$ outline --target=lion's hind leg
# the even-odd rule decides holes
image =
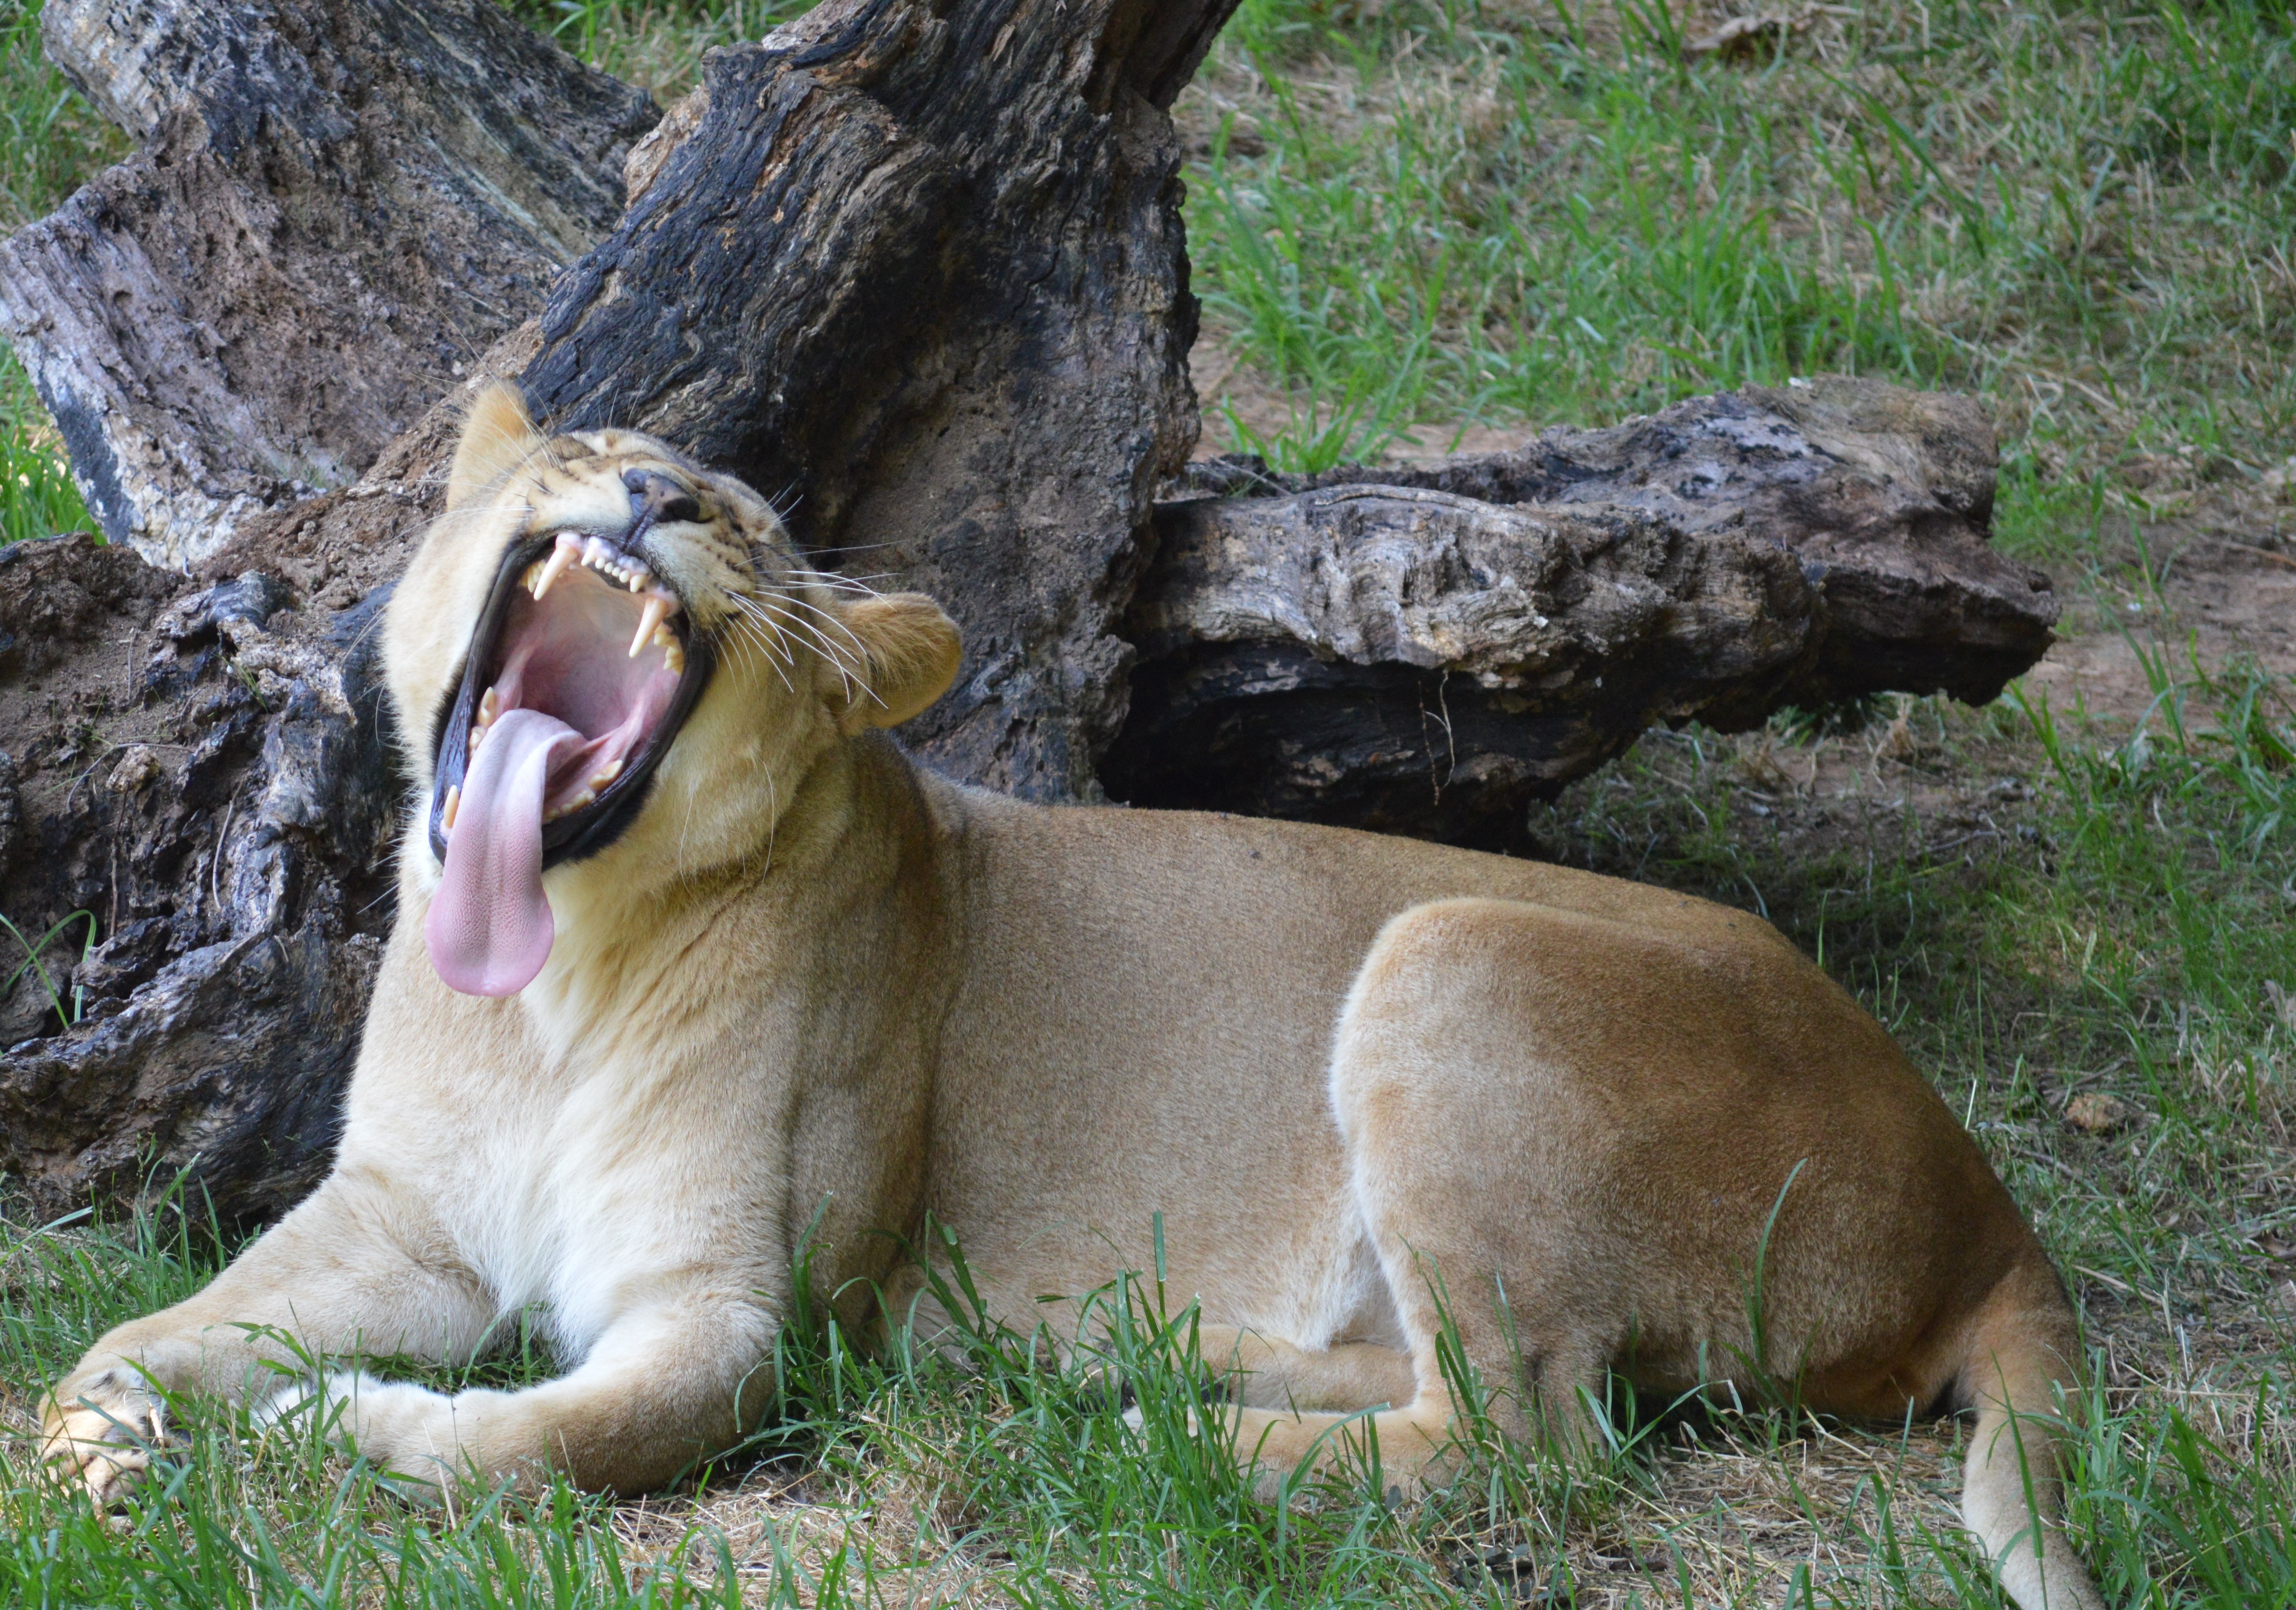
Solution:
[[[1391,922],[1368,956],[1340,1020],[1329,1087],[1359,1215],[1373,1244],[1406,1346],[1391,1351],[1409,1373],[1409,1394],[1371,1414],[1302,1414],[1300,1409],[1371,1409],[1379,1398],[1313,1404],[1250,1393],[1231,1422],[1239,1457],[1255,1461],[1266,1493],[1299,1466],[1362,1467],[1376,1450],[1380,1481],[1409,1492],[1440,1476],[1462,1447],[1488,1432],[1516,1444],[1544,1442],[1567,1453],[1590,1446],[1609,1366],[1629,1327],[1583,1198],[1585,1178],[1569,1155],[1584,1096],[1568,1068],[1550,1078],[1538,1056],[1545,1036],[1537,1004],[1521,999],[1514,942],[1524,908],[1495,901],[1457,901],[1415,908]]]

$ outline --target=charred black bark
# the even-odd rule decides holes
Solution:
[[[712,54],[704,87],[634,165],[634,201],[622,226],[559,283],[521,379],[537,412],[559,427],[617,423],[656,432],[788,499],[799,539],[830,563],[940,597],[964,628],[967,655],[955,688],[911,735],[927,759],[966,777],[1040,799],[1091,797],[1095,761],[1122,715],[1128,648],[1114,629],[1142,563],[1153,489],[1184,463],[1198,428],[1185,361],[1195,327],[1180,218],[1180,152],[1165,110],[1232,1],[1151,6],[1139,0],[1004,0],[934,7],[893,0],[834,0],[755,47]]]
[[[0,548],[0,639],[14,641],[0,681],[0,724],[14,752],[0,763],[0,815],[16,818],[0,850],[0,891],[28,942],[55,933],[0,999],[0,1163],[20,1209],[47,1216],[94,1195],[127,1195],[190,1168],[226,1220],[260,1219],[284,1210],[324,1173],[391,908],[388,856],[398,803],[372,630],[377,601],[335,617],[287,609],[285,588],[262,574],[191,590],[127,550],[75,537]]]

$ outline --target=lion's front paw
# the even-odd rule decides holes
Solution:
[[[149,1467],[153,1451],[173,1442],[164,1399],[129,1361],[117,1359],[78,1370],[56,1385],[43,1411],[41,1459],[62,1478],[81,1485],[99,1507],[108,1507],[123,1498],[130,1483]]]

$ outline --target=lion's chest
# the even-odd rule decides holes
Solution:
[[[503,1315],[538,1305],[548,1334],[562,1351],[577,1358],[665,1271],[719,1257],[726,1181],[685,1166],[676,1131],[691,1129],[694,1116],[651,1107],[610,1067],[563,1089],[509,1091],[488,1105],[440,1171],[449,1176],[437,1199],[442,1227],[463,1261],[483,1280]]]

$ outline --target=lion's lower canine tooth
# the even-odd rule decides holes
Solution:
[[[442,831],[448,834],[453,832],[458,813],[460,792],[458,785],[450,785],[445,799],[441,813]]]
[[[629,649],[627,657],[636,658],[647,645],[656,630],[670,612],[670,604],[659,596],[647,597],[643,608],[641,620]]]

